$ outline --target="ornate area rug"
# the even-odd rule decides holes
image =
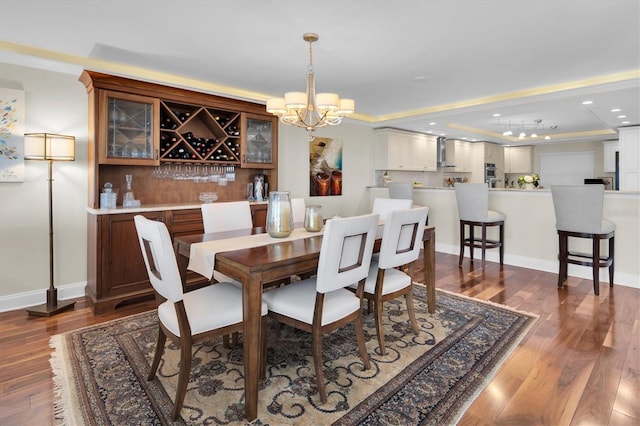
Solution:
[[[372,363],[371,370],[363,371],[352,327],[346,327],[325,337],[323,343],[328,402],[322,405],[317,395],[312,357],[311,335],[270,321],[268,333],[267,378],[260,383],[258,417],[251,425],[373,425],[454,424],[484,387],[534,323],[537,316],[441,291],[437,291],[437,311],[433,314],[427,314],[424,285],[414,285],[414,300],[420,331],[416,337],[409,326],[403,298],[385,304],[386,357],[379,354],[373,317],[365,311],[365,336]],[[150,382],[146,380],[157,337],[157,315],[152,311],[51,337],[51,346],[55,348],[51,360],[57,397],[56,416],[64,425],[154,425],[171,424],[170,416],[177,380],[179,349],[169,342],[156,379]],[[244,412],[242,346],[224,349],[221,339],[193,347],[194,360],[188,391],[178,424],[219,425],[242,425]]]

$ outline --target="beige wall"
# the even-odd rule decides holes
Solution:
[[[86,280],[86,218],[85,207],[87,203],[87,98],[85,89],[75,76],[0,63],[0,87],[25,90],[25,132],[50,132],[76,136],[76,161],[53,163],[54,235],[54,269],[55,285],[64,287],[59,291],[59,298],[65,298],[65,286],[75,287],[69,290],[73,292],[84,287]],[[0,299],[0,310],[7,304],[13,303],[12,295],[35,292],[40,301],[44,303],[44,291],[49,285],[49,248],[47,163],[40,161],[25,161],[25,180],[21,183],[0,183]]]

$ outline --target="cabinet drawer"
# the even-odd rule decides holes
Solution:
[[[167,221],[172,237],[193,234],[203,233],[204,231],[201,210],[199,209],[190,209],[186,210],[176,210],[167,212]]]

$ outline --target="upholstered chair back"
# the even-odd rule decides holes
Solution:
[[[171,239],[165,224],[162,222],[148,219],[141,215],[136,215],[134,219],[139,241],[148,275],[151,283],[155,291],[166,299],[174,303],[183,299],[183,290],[182,283]]]
[[[327,221],[324,230],[317,271],[316,290],[320,293],[327,293],[356,283],[368,276],[379,217],[376,213],[361,216],[331,219]]]
[[[207,203],[201,205],[204,229],[205,233],[220,232],[242,229],[249,229],[253,227],[253,224],[250,205],[248,201],[239,201],[235,202]]]
[[[610,232],[616,228],[612,223],[607,220],[603,220],[604,185],[552,185],[551,188],[556,220],[556,229],[563,231],[598,234]]]

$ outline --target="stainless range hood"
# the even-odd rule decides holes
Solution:
[[[455,167],[455,164],[447,162],[446,153],[446,137],[437,137],[437,166],[439,167],[446,168]]]

